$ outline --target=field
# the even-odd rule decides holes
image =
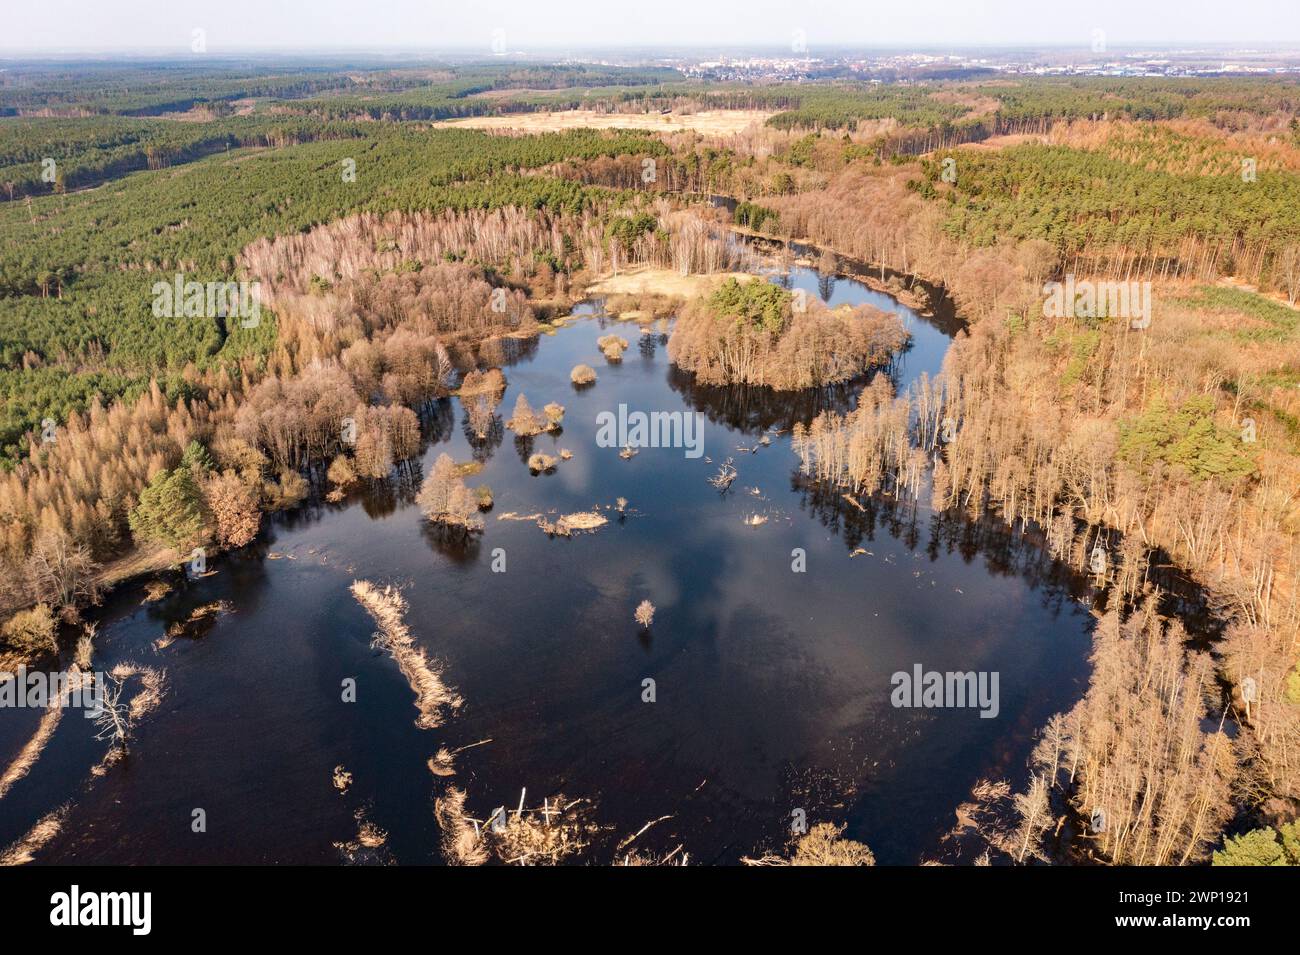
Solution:
[[[763,126],[774,113],[760,110],[708,110],[695,113],[672,112],[666,113],[609,113],[590,110],[567,110],[557,112],[523,113],[498,116],[476,116],[444,121],[438,125],[455,126],[496,131],[506,130],[523,133],[553,132],[579,128],[603,128],[630,129],[669,133],[691,130],[707,135],[733,135]]]

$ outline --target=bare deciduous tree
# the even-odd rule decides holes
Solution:
[[[483,522],[478,513],[478,503],[476,497],[465,485],[458,473],[454,461],[444,453],[439,456],[422,486],[416,501],[427,518],[437,524],[462,528],[467,531],[481,529]]]
[[[94,602],[99,597],[96,577],[99,567],[91,557],[89,548],[72,540],[67,533],[58,529],[47,529],[39,535],[28,562],[28,572],[35,598],[70,611],[83,602]]]
[[[95,724],[98,730],[95,738],[109,741],[111,745],[119,747],[123,752],[127,751],[131,727],[131,718],[130,707],[121,699],[125,686],[125,680],[106,673],[103,678],[105,683],[101,690],[101,699],[98,714],[95,718]]]

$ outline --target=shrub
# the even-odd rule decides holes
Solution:
[[[459,393],[462,398],[472,395],[486,394],[491,395],[496,395],[499,401],[501,393],[505,390],[507,383],[503,372],[497,368],[490,368],[484,371],[474,370],[466,374],[459,389]]]
[[[340,489],[346,490],[356,483],[358,479],[355,469],[347,455],[338,455],[332,461],[327,472],[327,478],[330,483]]]
[[[304,500],[309,492],[309,486],[305,478],[295,470],[284,470],[280,475],[277,483],[266,482],[263,487],[263,493],[271,510],[285,510],[295,507]]]
[[[534,411],[522,391],[517,399],[512,416],[506,425],[522,438],[538,434],[546,429],[546,424],[543,418]]]
[[[52,654],[57,652],[57,643],[55,637],[56,628],[55,619],[49,605],[39,604],[29,610],[21,611],[16,614],[0,628],[0,635],[8,646],[25,654]]]
[[[874,855],[865,844],[841,837],[844,827],[828,823],[821,823],[816,825],[806,834],[801,837],[796,845],[795,852],[790,862],[791,866],[870,866],[875,864]]]
[[[597,338],[597,345],[601,350],[608,362],[621,362],[624,350],[629,347],[628,340],[618,335],[610,334]]]
[[[652,624],[656,609],[652,603],[648,600],[642,600],[635,610],[634,617],[635,621],[643,628],[649,628]]]
[[[583,364],[578,364],[571,371],[570,377],[573,384],[581,386],[592,384],[597,380],[596,372],[589,365]]]

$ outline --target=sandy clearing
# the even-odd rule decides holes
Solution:
[[[748,110],[727,110],[707,111],[685,114],[604,113],[591,110],[567,110],[569,111],[523,113],[500,116],[481,116],[447,120],[434,125],[465,127],[490,130],[514,130],[524,132],[545,132],[579,128],[611,128],[647,130],[663,132],[680,132],[688,129],[711,135],[731,135],[743,132],[751,126],[762,125],[773,113],[768,111]]]
[[[693,298],[711,291],[730,277],[743,282],[754,280],[755,276],[747,273],[733,272],[683,275],[675,270],[638,267],[599,280],[586,288],[587,295],[637,295],[650,294]]]
[[[1029,143],[1048,144],[1048,137],[1034,134],[1005,134],[992,136],[982,141],[961,144],[958,148],[963,149],[994,151],[1013,147]]]

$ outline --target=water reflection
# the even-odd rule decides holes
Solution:
[[[806,425],[823,410],[844,413],[855,408],[864,379],[798,392],[778,392],[763,386],[720,386],[701,384],[694,374],[680,370],[675,365],[668,368],[667,381],[672,390],[680,394],[691,409],[704,413],[708,420],[747,435],[760,435],[773,429],[788,432],[796,422]],[[889,373],[884,370],[875,373]]]
[[[423,479],[423,472],[419,459],[399,464],[387,480],[368,482],[361,497],[364,511],[372,520],[391,516],[399,510],[412,504],[418,495]]]
[[[427,770],[432,753],[492,740],[457,757],[457,778],[480,817],[527,789],[530,801],[560,792],[593,800],[600,823],[589,858],[609,862],[619,841],[660,815],[673,817],[641,836],[649,852],[684,845],[697,862],[731,862],[785,842],[792,808],[804,809],[810,821],[842,821],[886,863],[914,863],[934,847],[977,777],[1019,772],[1038,725],[1076,700],[1086,680],[1090,619],[1076,599],[1080,583],[1046,557],[1037,535],[881,497],[845,501],[841,492],[802,481],[788,430],[822,410],[852,408],[861,382],[794,397],[760,389],[703,388],[668,364],[663,333],[640,337],[637,359],[604,363],[595,340],[611,325],[630,338],[635,326],[613,322],[592,302],[570,326],[536,340],[506,339],[488,347],[508,369],[503,408],[525,393],[531,405],[566,404],[563,443],[574,455],[545,477],[528,474],[530,453],[558,454],[558,433],[506,442],[499,415],[480,440],[456,397],[426,407],[423,457],[335,505],[318,498],[270,521],[263,541],[214,563],[213,577],[184,582],[159,603],[140,605],[140,586],[121,588],[103,610],[101,659],[145,659],[167,669],[173,687],[157,716],[142,727],[129,769],[82,786],[99,750],[68,720],[35,771],[6,798],[0,838],[17,839],[44,810],[72,798],[69,824],[42,857],[67,862],[334,862],[334,844],[355,838],[358,809],[388,832],[391,857],[402,863],[441,861],[430,803],[446,783]],[[347,590],[357,577],[403,587],[412,633],[467,704],[436,732],[415,729],[411,689],[390,657],[370,648],[374,624]],[[1002,674],[1002,717],[896,710],[888,703],[890,673],[919,662],[933,669],[992,670]],[[623,402],[636,409],[705,412],[705,462],[675,449],[644,449],[629,461],[595,443],[595,417]],[[472,482],[491,485],[497,505],[479,536],[437,529],[422,518],[414,497],[435,456],[482,464]],[[899,311],[913,331],[913,348],[886,372],[902,387],[940,364],[947,339],[936,325],[848,278],[825,283],[812,270],[796,269],[786,279],[834,304],[868,302]],[[503,513],[559,515],[596,509],[610,518],[597,532],[568,539],[546,535],[531,521],[500,520]],[[232,604],[202,638],[153,649],[166,627],[214,599]],[[204,805],[231,837],[197,842],[181,838],[195,805]],[[726,457],[735,455],[738,478],[723,497],[707,481]],[[0,745],[20,748],[31,728],[13,721],[0,724]],[[575,391],[568,374],[580,362],[598,369],[596,385]],[[644,598],[658,607],[652,628],[637,627],[632,610]],[[330,780],[340,764],[354,776],[343,796]],[[356,681],[357,703],[340,702],[344,680]],[[641,700],[645,679],[657,681],[656,703]],[[507,572],[494,573],[492,554],[508,554]],[[806,573],[791,567],[796,550],[806,556]]]

